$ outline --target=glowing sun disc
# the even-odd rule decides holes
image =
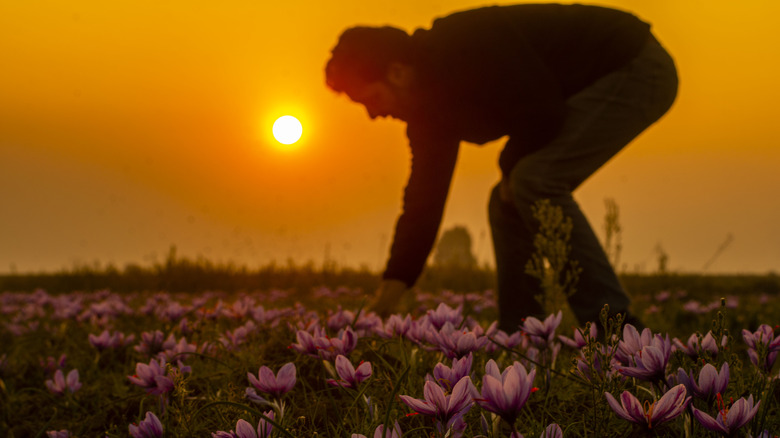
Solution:
[[[280,143],[287,145],[292,144],[298,141],[302,134],[302,126],[299,120],[294,117],[289,115],[281,116],[274,122],[272,131],[275,139]]]

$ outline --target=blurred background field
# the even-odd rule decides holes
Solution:
[[[366,268],[341,267],[334,263],[297,263],[292,260],[252,268],[240,265],[215,263],[203,258],[193,259],[177,256],[175,247],[171,247],[165,261],[146,265],[129,264],[123,267],[91,265],[51,272],[0,275],[0,292],[32,292],[40,288],[50,294],[104,291],[120,294],[168,292],[193,298],[210,291],[228,297],[243,295],[263,294],[273,290],[282,291],[289,305],[298,302],[324,312],[339,306],[356,308],[369,299],[381,280],[381,274]],[[780,322],[780,275],[773,272],[765,274],[710,274],[663,272],[652,273],[621,273],[620,278],[632,300],[632,309],[647,325],[659,330],[668,330],[672,335],[707,330],[706,323],[724,299],[726,307],[732,309],[734,322],[751,329],[763,322],[774,324]],[[495,272],[491,267],[441,261],[435,259],[427,266],[415,287],[418,293],[429,297],[433,308],[437,301],[449,301],[452,296],[478,294],[492,296],[495,285]],[[323,301],[316,291],[323,288],[334,290],[347,287],[352,293],[338,295],[338,299]]]

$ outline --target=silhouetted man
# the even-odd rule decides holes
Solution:
[[[548,199],[573,220],[570,257],[578,262],[582,271],[570,304],[580,322],[596,321],[603,304],[609,304],[613,313],[628,311],[629,301],[595,234],[571,194],[576,187],[669,109],[677,94],[677,76],[673,60],[652,35],[648,24],[628,13],[612,9],[582,5],[532,4],[488,7],[460,12],[435,20],[430,30],[418,29],[411,35],[394,27],[354,27],[343,32],[325,69],[328,87],[365,106],[371,119],[390,116],[407,122],[407,134],[412,154],[412,169],[403,197],[403,211],[397,221],[390,255],[373,309],[384,315],[391,313],[421,273],[437,234],[461,140],[479,144],[509,135],[498,162],[503,177],[492,192],[488,208],[496,259],[500,329],[514,332],[524,316],[542,316],[543,309],[533,296],[541,293],[540,281],[524,272],[534,250],[533,237],[539,227],[530,210],[536,200]]]

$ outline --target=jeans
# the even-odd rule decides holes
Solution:
[[[597,321],[604,303],[609,305],[611,314],[627,312],[629,300],[597,237],[572,195],[572,191],[638,135],[667,112],[676,97],[678,82],[674,61],[653,36],[637,57],[620,69],[604,76],[566,101],[567,113],[561,131],[548,145],[520,159],[509,174],[512,202],[502,201],[498,184],[492,191],[488,208],[496,259],[499,327],[508,332],[514,332],[525,316],[543,316],[543,308],[533,297],[542,293],[540,280],[525,273],[525,267],[535,250],[533,240],[539,225],[532,215],[531,206],[538,200],[549,199],[552,205],[561,207],[564,215],[572,219],[573,227],[570,237],[570,260],[576,260],[581,270],[574,294],[569,297],[569,303],[579,322]]]

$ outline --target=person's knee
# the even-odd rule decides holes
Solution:
[[[537,165],[531,161],[525,162],[521,161],[513,170],[510,176],[510,181],[512,194],[517,203],[531,205],[535,202],[542,199],[554,199],[570,194],[569,188],[566,184],[556,180],[547,167]]]

